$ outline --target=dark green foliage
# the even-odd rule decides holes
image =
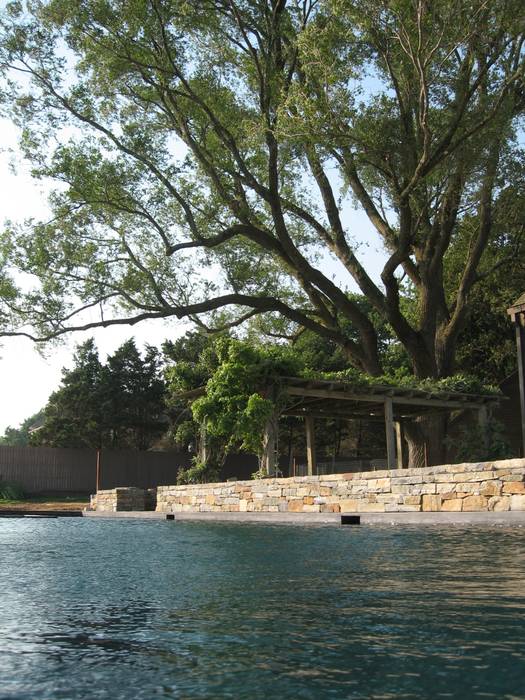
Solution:
[[[0,445],[11,446],[28,446],[31,442],[31,429],[38,428],[42,423],[44,416],[44,411],[43,409],[23,421],[18,428],[7,427],[3,436],[0,437]]]
[[[492,418],[484,430],[478,425],[464,425],[456,436],[445,439],[447,449],[456,462],[480,462],[490,460],[498,460],[512,458],[514,455],[505,437],[504,425]]]
[[[69,370],[64,369],[61,387],[52,394],[44,410],[45,418],[42,428],[33,436],[32,444],[56,447],[79,447],[100,448],[107,445],[108,430],[107,415],[104,410],[103,370],[94,341],[90,339],[77,347],[73,360],[74,364],[73,369]]]
[[[110,426],[111,446],[117,449],[123,448],[145,450],[151,446],[153,440],[165,430],[166,424],[163,418],[165,386],[160,374],[161,359],[157,349],[148,345],[142,358],[133,340],[129,340],[120,347],[108,360],[103,372],[103,385],[102,389],[106,419]]]
[[[57,447],[83,447],[146,450],[166,428],[164,397],[165,386],[161,376],[161,366],[160,355],[155,348],[147,347],[143,358],[139,353],[133,340],[127,341],[102,366],[93,339],[79,346],[75,355],[73,369],[63,371],[62,386],[52,394],[46,407],[43,427],[33,435],[32,443]]]
[[[373,377],[351,368],[340,372],[331,372],[319,373],[315,376],[325,379],[336,379],[347,382],[357,389],[365,389],[371,386],[394,386],[420,390],[437,394],[441,392],[456,392],[470,394],[496,394],[501,392],[497,387],[485,383],[477,376],[464,373],[457,373],[451,376],[440,379],[419,379],[410,374],[406,373],[402,370],[391,374]]]
[[[11,501],[17,501],[25,499],[25,493],[20,485],[14,482],[4,481],[0,480],[0,500]]]
[[[186,469],[180,469],[177,476],[177,484],[184,484],[207,483],[217,481],[219,477],[220,470],[219,466],[215,464],[213,460],[202,461],[195,457],[191,466]]]

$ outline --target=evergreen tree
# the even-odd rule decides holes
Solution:
[[[100,448],[105,445],[107,433],[103,404],[103,393],[102,386],[103,368],[93,339],[89,339],[85,343],[78,345],[74,357],[74,365],[72,370],[63,369],[62,385],[50,397],[45,409],[45,418],[43,427],[34,436],[34,444],[58,447],[79,447]]]
[[[137,349],[134,340],[130,339],[121,346],[108,360],[103,373],[104,377],[103,388],[105,395],[104,407],[110,429],[111,445],[116,448],[126,448],[140,450],[147,450],[155,438],[160,436],[166,428],[166,419],[164,419],[164,398],[165,386],[160,374],[161,359],[158,350],[151,346],[146,346],[144,360]]]
[[[81,447],[144,450],[148,449],[165,428],[164,409],[164,383],[162,379],[160,354],[155,348],[147,346],[143,359],[133,340],[127,341],[110,357],[105,365],[100,362],[95,344],[92,339],[78,347],[74,357],[74,367],[70,370],[64,370],[61,387],[52,394],[45,409],[45,420],[42,429],[34,434],[33,443],[57,447]]]

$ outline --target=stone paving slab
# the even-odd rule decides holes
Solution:
[[[86,511],[81,512],[83,517],[94,518],[138,519],[157,520],[174,520],[173,514],[151,511],[120,511],[116,512],[106,511]]]
[[[247,513],[230,513],[226,512],[208,513],[175,513],[175,521],[222,521],[242,523],[247,522],[303,524],[325,524],[340,525],[343,518],[348,518],[359,519],[359,525],[450,525],[469,526],[473,525],[496,526],[514,526],[525,527],[525,511],[499,512],[423,512],[385,513]]]
[[[355,524],[366,525],[374,525],[461,526],[484,526],[525,527],[525,511],[489,512],[415,512],[393,513],[238,513],[223,512],[211,513],[194,513],[190,512],[171,514],[147,511],[130,511],[108,512],[84,511],[83,517],[99,518],[128,519],[162,520],[243,523],[289,524],[304,525],[341,525],[342,519],[352,517]]]
[[[502,512],[416,512],[394,513],[359,513],[361,525],[379,524],[384,525],[435,525],[442,526],[449,525],[470,526],[474,525],[493,526],[508,526],[525,527],[525,511],[506,511]]]

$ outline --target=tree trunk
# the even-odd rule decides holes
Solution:
[[[446,458],[446,448],[445,441],[448,423],[448,416],[444,415],[429,416],[419,417],[412,421],[408,421],[405,425],[405,438],[408,448],[408,468],[429,466],[443,464]]]
[[[278,420],[279,416],[275,412],[268,421],[265,428],[263,437],[262,452],[260,456],[260,468],[261,472],[268,476],[275,474],[278,466],[277,461],[277,454]]]

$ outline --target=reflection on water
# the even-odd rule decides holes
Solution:
[[[76,700],[82,698],[122,700],[158,698],[386,698],[525,698],[525,532],[520,529],[488,529],[285,527],[196,523],[59,520],[0,520],[0,699]]]

